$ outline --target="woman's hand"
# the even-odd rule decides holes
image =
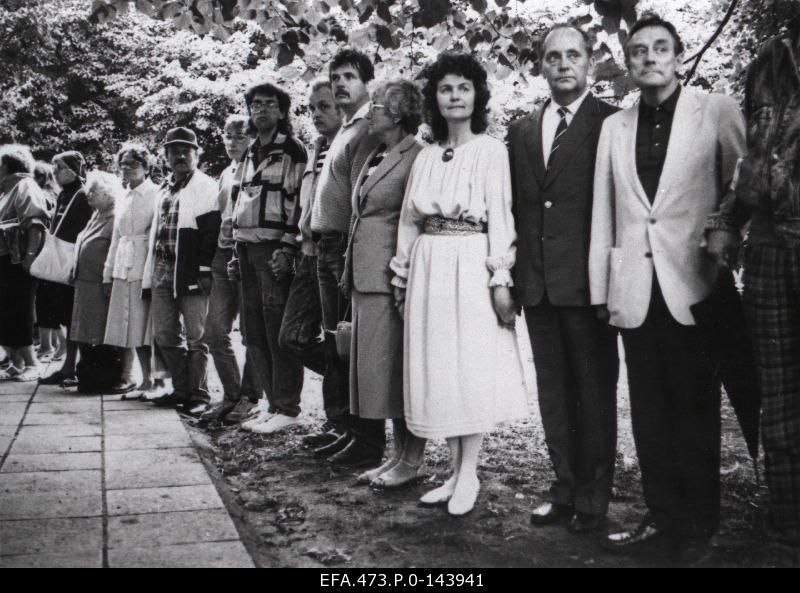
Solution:
[[[492,300],[494,309],[500,325],[505,328],[513,330],[515,327],[517,312],[515,303],[509,287],[505,286],[497,286],[492,288]]]
[[[405,298],[406,294],[406,289],[397,286],[393,286],[394,303],[399,315],[403,320],[404,318]]]

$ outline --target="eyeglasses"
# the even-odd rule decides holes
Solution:
[[[386,111],[387,109],[385,105],[375,103],[371,103],[370,106],[370,111],[381,110]]]
[[[122,161],[118,163],[120,169],[129,169],[133,170],[144,166],[143,164],[138,161]]]
[[[279,109],[279,104],[276,102],[264,102],[256,100],[250,103],[250,111],[262,111],[275,110]]]

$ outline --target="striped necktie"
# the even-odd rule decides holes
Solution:
[[[560,141],[563,135],[568,130],[567,116],[570,112],[568,108],[564,107],[559,107],[558,112],[560,118],[547,162],[547,169],[551,166],[554,156],[559,147]]]

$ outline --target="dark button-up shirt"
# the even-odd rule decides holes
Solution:
[[[673,94],[656,107],[649,106],[642,100],[639,105],[639,115],[636,139],[636,163],[638,176],[651,203],[654,201],[666,157],[674,114],[681,89],[679,85]]]

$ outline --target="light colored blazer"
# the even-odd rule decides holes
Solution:
[[[719,271],[701,245],[707,216],[718,209],[725,190],[731,181],[737,160],[745,151],[744,120],[735,101],[723,95],[700,93],[684,87],[677,103],[665,162],[654,203],[650,203],[637,174],[635,147],[639,108],[638,104],[605,119],[598,146],[595,173],[589,268],[591,304],[607,304],[611,325],[622,328],[637,328],[644,322],[649,308],[654,270],[670,313],[680,324],[695,325],[690,307],[710,294]]]
[[[392,293],[391,281],[394,275],[389,266],[396,250],[399,219],[407,182],[413,163],[422,147],[412,135],[408,135],[389,151],[370,176],[364,179],[369,167],[369,163],[376,154],[377,148],[371,151],[358,175],[352,196],[352,207],[353,213],[350,236],[346,257],[346,273],[350,274],[351,285],[361,293]]]

